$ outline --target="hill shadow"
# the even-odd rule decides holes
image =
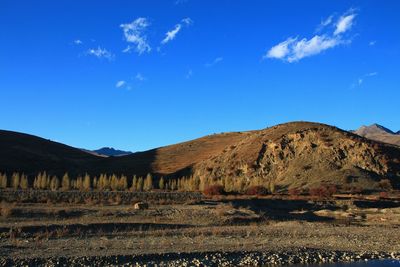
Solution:
[[[323,209],[333,210],[337,210],[339,208],[337,206],[325,202],[323,203],[317,203],[304,200],[294,200],[272,199],[238,199],[234,200],[227,200],[223,202],[230,203],[236,208],[244,207],[258,213],[264,213],[266,218],[274,220],[283,221],[296,221],[319,222],[333,221],[335,219],[331,218],[318,216],[314,214],[315,211]]]

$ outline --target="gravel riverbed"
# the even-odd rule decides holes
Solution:
[[[319,263],[365,261],[381,259],[389,259],[400,260],[400,252],[360,252],[330,251],[303,248],[294,250],[282,252],[257,252],[247,251],[225,252],[208,252],[186,253],[175,253],[123,256],[125,255],[107,256],[79,257],[41,258],[32,258],[20,259],[4,258],[0,259],[0,266],[269,266],[297,264],[302,263],[306,264]]]

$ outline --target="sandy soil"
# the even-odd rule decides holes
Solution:
[[[148,209],[136,210],[130,205],[66,204],[53,204],[33,203],[15,204],[1,203],[0,236],[0,259],[39,259],[64,257],[69,258],[96,256],[100,257],[120,255],[143,255],[171,253],[226,252],[248,251],[257,252],[275,252],[304,250],[333,251],[344,251],[358,253],[370,253],[375,252],[400,253],[400,210],[398,203],[359,205],[353,202],[333,201],[257,200],[231,200],[205,201],[195,203],[166,205],[150,204]]]

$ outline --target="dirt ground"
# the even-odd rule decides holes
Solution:
[[[330,250],[400,252],[400,203],[393,201],[371,201],[331,200],[327,201],[268,199],[232,199],[193,201],[183,204],[150,203],[147,209],[134,209],[134,205],[88,203],[75,204],[59,203],[8,203],[3,201],[0,205],[0,258],[35,258],[122,255],[141,255],[155,253],[222,251],[256,251],[296,249],[306,248]]]

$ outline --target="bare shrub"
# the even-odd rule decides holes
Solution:
[[[301,193],[302,192],[301,189],[297,188],[291,188],[288,190],[288,194],[291,196],[299,196]]]
[[[11,216],[14,212],[15,204],[11,204],[4,201],[3,200],[0,204],[0,213],[2,217],[7,218]]]
[[[263,186],[252,186],[248,188],[246,192],[247,195],[251,195],[264,196],[268,194],[268,190]]]
[[[379,187],[383,190],[390,190],[392,189],[392,185],[390,180],[388,179],[382,179],[379,183]]]
[[[336,185],[329,185],[327,188],[328,197],[329,196],[333,196],[331,195],[336,194],[338,190]]]
[[[330,190],[328,186],[321,185],[320,187],[312,188],[309,189],[309,194],[314,197],[324,198],[325,197],[331,197],[334,191],[335,191],[333,186]]]
[[[55,236],[58,238],[66,237],[67,236],[69,232],[68,228],[64,226],[64,227],[56,229],[55,232]]]
[[[116,196],[115,197],[110,199],[109,203],[112,204],[117,205],[121,205],[122,203],[122,198],[120,194],[116,194]]]
[[[382,199],[387,199],[389,196],[388,192],[384,191],[383,191],[379,193],[379,198]]]
[[[213,185],[206,187],[203,192],[206,195],[210,196],[221,195],[225,194],[225,191],[223,186],[221,185]]]

